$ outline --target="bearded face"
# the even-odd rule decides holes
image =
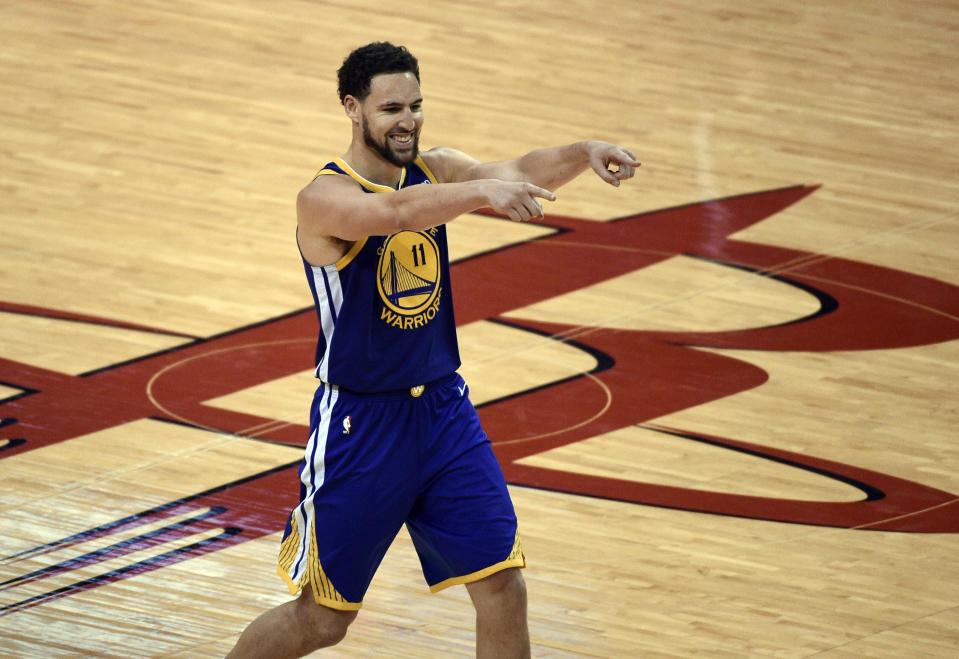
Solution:
[[[371,149],[375,151],[383,158],[395,166],[402,167],[412,163],[418,155],[418,147],[419,129],[415,127],[412,131],[397,129],[392,129],[379,139],[374,136],[370,128],[370,123],[364,116],[361,122],[364,142]]]
[[[356,105],[357,116],[365,146],[395,167],[403,167],[413,162],[418,154],[418,138],[424,118],[422,107],[422,97],[418,81],[412,73],[379,74],[371,80],[369,94]]]

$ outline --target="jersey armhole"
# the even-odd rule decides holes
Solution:
[[[362,239],[355,241],[348,251],[340,259],[336,261],[335,266],[338,271],[342,271],[353,261],[363,248],[368,240],[368,238],[362,238]]]
[[[414,162],[424,173],[432,184],[439,184],[435,176],[427,164],[426,164],[421,155],[417,155],[417,156]]]
[[[354,242],[347,251],[346,253],[333,263],[337,271],[341,271],[347,267],[356,257],[365,245],[368,239],[367,237]],[[345,173],[329,167],[325,167],[318,172],[314,177],[314,181],[322,176],[333,175],[337,175],[350,177],[348,173]],[[318,266],[313,264],[303,255],[299,240],[297,228],[296,235],[296,241],[298,250],[303,261],[313,268],[321,268],[329,266]]]

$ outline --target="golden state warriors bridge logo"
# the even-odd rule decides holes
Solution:
[[[379,252],[380,257],[377,274],[377,288],[384,305],[381,314],[381,319],[390,325],[402,329],[413,329],[424,326],[436,316],[440,304],[441,284],[440,252],[434,238],[439,229],[433,228],[424,232],[403,231],[387,237]]]

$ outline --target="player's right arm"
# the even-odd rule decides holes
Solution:
[[[317,177],[299,193],[297,199],[298,238],[303,255],[313,264],[332,263],[345,253],[347,244],[372,235],[387,235],[406,230],[422,230],[443,224],[465,213],[487,206],[517,221],[524,221],[543,216],[542,209],[536,198],[555,200],[553,193],[527,182],[511,182],[491,179],[413,186],[389,193],[368,194],[350,177],[335,175]]]

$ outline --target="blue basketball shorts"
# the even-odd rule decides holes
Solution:
[[[317,603],[341,610],[358,610],[378,566],[402,525],[406,524],[430,589],[435,592],[452,585],[473,582],[509,567],[526,567],[517,531],[517,521],[504,478],[461,376],[454,373],[422,388],[379,394],[356,394],[325,383],[318,387],[311,410],[310,438],[300,470],[300,502],[290,515],[280,549],[278,571],[294,595],[309,583]]]

